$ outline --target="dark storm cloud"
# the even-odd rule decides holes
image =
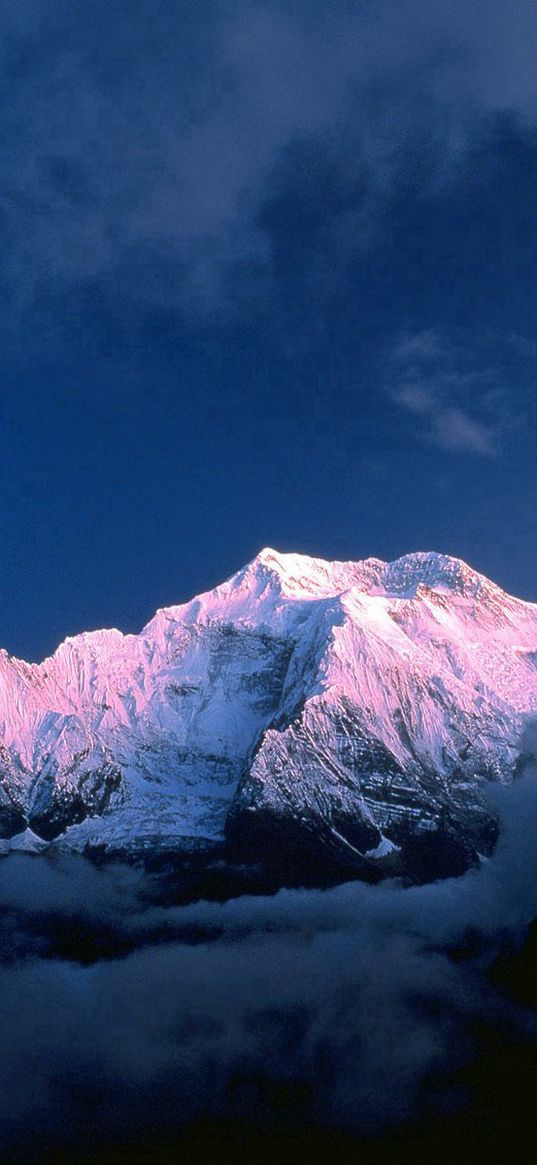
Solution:
[[[86,966],[30,953],[8,961],[0,976],[0,1012],[4,1050],[0,1066],[3,1141],[19,1140],[28,1121],[44,1135],[81,1136],[91,1113],[92,1136],[99,1138],[179,1127],[202,1114],[276,1122],[282,1117],[275,1097],[286,1095],[285,1119],[370,1132],[457,1100],[448,1075],[472,1058],[476,1023],[519,1040],[537,1040],[536,1019],[493,989],[485,973],[505,936],[518,937],[537,912],[537,862],[534,839],[537,822],[537,786],[534,775],[494,794],[504,827],[496,854],[482,868],[452,881],[406,890],[392,883],[373,887],[352,883],[327,891],[283,891],[272,897],[166,908],[144,904],[137,875],[116,869],[95,870],[76,859],[49,865],[41,859],[8,858],[0,868],[3,907],[17,911],[21,937],[29,919],[56,909],[76,927],[76,919],[116,920],[117,936],[129,934],[140,947],[132,953]],[[481,935],[475,958],[454,962],[445,952],[469,933]]]
[[[239,309],[259,291],[275,260],[274,196],[285,161],[304,183],[329,181],[326,251],[348,256],[382,226],[382,207],[406,157],[411,168],[424,142],[428,161],[424,179],[430,187],[456,171],[469,138],[474,138],[483,115],[505,109],[531,120],[535,112],[537,87],[529,46],[537,31],[535,5],[498,0],[494,5],[384,0],[377,4],[273,3],[170,3],[109,4],[96,0],[83,6],[42,2],[3,5],[0,18],[3,98],[2,224],[4,243],[4,293],[13,323],[33,317],[50,331],[69,328],[69,318],[106,311],[119,323],[139,308],[178,314]]]

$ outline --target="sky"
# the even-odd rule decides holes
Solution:
[[[42,659],[68,634],[104,625],[137,631],[160,606],[181,601],[229,576],[265,545],[332,558],[394,557],[413,550],[436,549],[460,556],[514,593],[537,601],[536,319],[537,9],[533,0],[302,0],[114,0],[4,0],[0,14],[1,156],[0,165],[0,561],[2,568],[1,645],[27,659]]]

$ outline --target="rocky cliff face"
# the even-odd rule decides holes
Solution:
[[[488,783],[513,779],[522,724],[537,710],[537,606],[512,598],[459,560],[438,554],[412,554],[389,564],[374,559],[353,563],[334,563],[266,550],[228,582],[182,606],[161,610],[138,636],[103,630],[66,640],[52,658],[33,666],[0,654],[0,832],[3,848],[52,842],[78,849],[98,846],[110,852],[209,845],[225,838],[235,852],[288,868],[303,862],[356,871],[454,872],[488,851],[494,840],[494,816],[487,799]]]

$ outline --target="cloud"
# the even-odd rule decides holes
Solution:
[[[427,360],[435,360],[442,355],[442,347],[440,339],[437,333],[430,328],[419,332],[404,335],[395,345],[393,354],[395,359],[399,361]]]
[[[428,142],[429,180],[434,184],[452,157],[457,166],[481,119],[497,109],[513,109],[531,118],[536,107],[535,69],[527,48],[537,27],[535,8],[522,1],[513,20],[511,4],[498,0],[491,11],[479,0],[449,6],[422,0],[381,0],[379,4],[317,3],[243,0],[231,7],[207,0],[193,8],[187,2],[144,0],[129,10],[92,0],[81,9],[65,1],[36,3],[2,6],[2,223],[4,246],[4,320],[17,330],[33,322],[44,338],[82,327],[91,313],[105,315],[109,332],[121,334],[136,325],[140,316],[165,312],[194,321],[200,313],[245,312],[262,290],[276,259],[262,213],[285,160],[307,146],[330,166],[335,164],[343,190],[333,231],[339,252],[347,257],[382,228],[382,213],[405,155],[411,160],[418,142]],[[316,171],[302,171],[302,177],[317,182]]]
[[[423,422],[419,431],[422,439],[443,449],[475,454],[487,458],[499,455],[501,438],[514,422],[496,371],[476,367],[480,355],[465,348],[450,346],[433,331],[429,330],[403,336],[394,344],[390,361],[388,394],[397,406]]]
[[[393,396],[400,405],[412,413],[419,416],[429,416],[435,412],[436,404],[434,395],[430,388],[421,384],[407,384]]]
[[[472,452],[482,456],[494,456],[497,451],[495,433],[491,427],[463,412],[459,407],[442,408],[436,413],[431,433],[435,443],[444,448],[465,452]]]
[[[91,1113],[92,1143],[170,1132],[202,1117],[259,1122],[264,1129],[288,1127],[343,1128],[364,1135],[462,1103],[452,1076],[476,1055],[475,1028],[489,1031],[489,1038],[534,1043],[537,1038],[536,1018],[495,989],[487,973],[499,949],[518,941],[537,912],[537,779],[530,765],[511,789],[495,788],[492,795],[504,825],[494,857],[458,879],[407,889],[389,882],[375,887],[353,882],[325,891],[281,891],[273,896],[165,906],[159,903],[154,881],[120,867],[92,867],[82,859],[7,858],[0,866],[0,901],[14,924],[4,935],[0,988],[0,1014],[4,1050],[0,1067],[0,1127],[3,1146],[23,1145],[28,1125],[41,1142],[83,1140]],[[62,917],[82,950],[88,927],[114,924],[116,950],[85,965],[58,957],[53,918]],[[534,756],[535,732],[530,725],[523,741],[527,756]],[[451,957],[450,950],[463,949],[471,934],[475,955]]]

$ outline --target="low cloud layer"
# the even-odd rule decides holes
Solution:
[[[461,1103],[449,1076],[474,1056],[476,1024],[525,1042],[537,1039],[536,1018],[491,986],[486,973],[500,946],[522,940],[527,925],[537,914],[537,783],[531,771],[510,789],[496,789],[494,797],[504,825],[494,858],[461,878],[407,890],[393,883],[372,887],[353,882],[328,891],[283,891],[271,897],[164,907],[158,904],[155,884],[138,873],[114,867],[97,869],[80,859],[7,858],[0,866],[0,896],[5,914],[4,965],[0,974],[0,1015],[5,1049],[0,1067],[1,1126],[4,1143],[19,1142],[29,1121],[41,1136],[68,1141],[91,1132],[101,1144],[108,1138],[173,1130],[201,1117],[256,1120],[269,1127],[287,1123],[345,1129],[361,1134],[379,1133],[395,1123]],[[114,929],[117,957],[97,958],[87,966],[57,956],[58,920],[69,934]],[[475,956],[455,960],[448,951],[465,943],[474,934]]]

